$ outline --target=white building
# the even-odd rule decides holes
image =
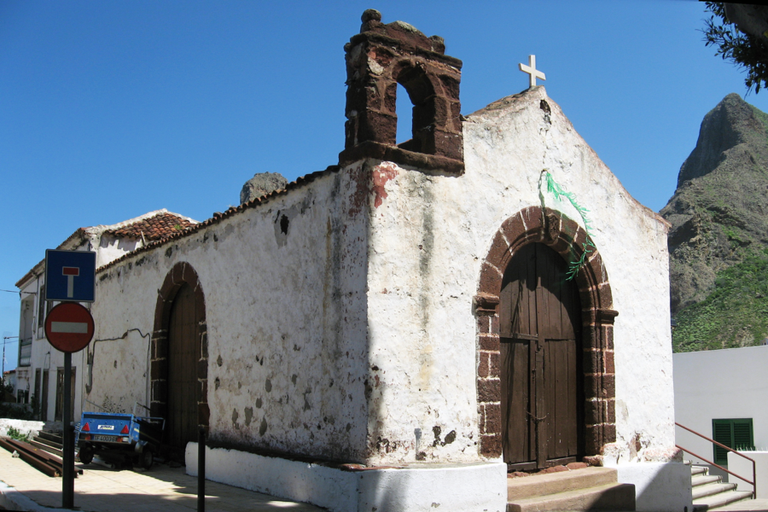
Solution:
[[[768,346],[759,346],[709,351],[678,353],[674,354],[675,415],[677,423],[739,451],[745,451],[745,455],[753,457],[748,451],[758,450],[765,452],[768,448],[768,411],[764,405],[768,392]],[[677,444],[686,450],[701,457],[686,454],[687,458],[699,462],[712,461],[731,470],[727,451],[679,427],[677,431]],[[768,471],[758,472],[758,492],[768,489]],[[741,476],[752,478],[751,462],[748,473],[736,472]],[[729,481],[738,483],[738,479],[730,477]],[[757,497],[768,497],[767,493]]]
[[[21,295],[18,365],[16,375],[16,397],[23,396],[30,402],[34,404],[39,413],[39,419],[46,421],[60,421],[62,417],[63,377],[63,354],[51,346],[46,339],[44,329],[46,313],[54,306],[44,300],[45,293],[44,260],[42,260],[15,284]],[[56,248],[63,250],[96,251],[96,267],[102,266],[131,251],[193,225],[197,221],[163,210],[158,210],[117,224],[80,228]],[[85,366],[85,351],[74,353],[72,360],[73,399],[74,418],[78,418],[81,413],[84,381],[82,371]]]
[[[87,351],[85,399],[112,410],[129,411],[135,402],[150,403],[153,415],[167,418],[166,443],[179,451],[187,450],[188,471],[195,472],[193,446],[199,424],[209,430],[208,478],[324,506],[334,510],[505,510],[507,468],[533,469],[578,460],[618,467],[620,481],[636,484],[638,510],[682,510],[690,505],[690,471],[680,463],[675,438],[668,281],[667,222],[632,198],[540,86],[500,100],[465,118],[460,115],[459,88],[461,62],[445,55],[441,37],[428,38],[405,23],[382,24],[376,11],[365,11],[363,27],[346,48],[348,76],[346,144],[338,165],[299,179],[283,190],[231,209],[189,229],[126,254],[97,270],[96,335]],[[395,146],[397,82],[407,90],[413,107],[413,140]]]

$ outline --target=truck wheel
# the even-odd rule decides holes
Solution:
[[[152,450],[146,447],[142,453],[141,452],[140,459],[141,467],[145,469],[145,470],[149,470],[152,466],[154,461],[154,458]]]
[[[82,464],[89,464],[92,462],[94,454],[94,450],[92,446],[85,444],[80,448],[79,453],[79,458]]]

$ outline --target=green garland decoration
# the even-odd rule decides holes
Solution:
[[[575,194],[571,192],[566,192],[554,179],[548,170],[544,169],[540,175],[539,188],[539,194],[543,209],[546,206],[541,184],[542,179],[546,179],[546,186],[547,192],[553,195],[556,200],[567,199],[570,203],[578,212],[583,222],[587,236],[585,242],[581,243],[583,252],[577,261],[572,261],[569,265],[569,269],[566,275],[566,280],[573,280],[578,274],[579,270],[586,260],[588,254],[596,248],[592,240],[591,225],[587,215],[589,211],[577,202]]]

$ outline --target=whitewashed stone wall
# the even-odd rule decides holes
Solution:
[[[393,465],[417,468],[430,463],[461,465],[485,462],[500,490],[491,508],[503,507],[504,465],[481,456],[478,402],[478,320],[473,308],[483,263],[502,224],[525,208],[546,206],[586,226],[568,201],[558,201],[540,185],[544,168],[590,212],[591,232],[612,290],[613,303],[601,306],[619,311],[614,325],[615,375],[615,442],[606,448],[604,462],[609,465],[668,461],[675,457],[666,235],[667,223],[634,200],[540,87],[500,101],[470,116],[464,124],[465,173],[459,177],[407,169],[387,161],[365,160],[335,172],[327,172],[257,205],[205,223],[193,233],[133,255],[99,272],[94,313],[97,327],[91,400],[128,408],[135,400],[149,401],[149,339],[153,326],[158,289],[174,265],[182,261],[194,267],[205,296],[208,345],[208,397],[211,437],[229,447],[254,447],[378,466]],[[650,490],[660,465],[647,464],[647,470],[629,471]],[[128,378],[116,385],[115,371]],[[652,499],[638,509],[653,510]]]
[[[204,293],[208,339],[208,397],[211,439],[232,446],[256,447],[361,462],[365,457],[367,334],[365,321],[366,215],[355,183],[348,174],[328,172],[313,181],[256,206],[204,226],[192,234],[137,253],[97,273],[97,300],[93,309],[96,327],[92,389],[88,399],[128,410],[135,401],[149,402],[149,334],[153,329],[158,289],[174,265],[184,261],[195,269]]]
[[[184,260],[197,271],[205,296],[209,346],[209,397],[212,436],[226,441],[310,454],[340,455],[371,464],[397,464],[409,462],[465,462],[481,460],[478,451],[476,319],[472,309],[481,264],[501,223],[524,208],[544,204],[582,223],[575,209],[539,188],[543,168],[590,211],[591,232],[608,272],[616,311],[615,335],[617,443],[609,449],[607,461],[666,460],[674,454],[673,408],[665,222],[635,201],[583,140],[541,86],[519,97],[510,97],[470,116],[464,127],[466,173],[456,178],[406,169],[385,162],[372,168],[362,163],[329,175],[150,251],[142,251],[99,273],[94,313],[97,323],[91,401],[128,410],[135,401],[149,402],[148,361],[157,290],[174,264]],[[114,386],[115,371],[127,378],[127,386]],[[287,217],[287,234],[281,231],[282,216]],[[542,101],[551,111],[543,115]]]
[[[560,210],[583,225],[577,211],[564,201],[559,202],[538,185],[543,169],[548,169],[556,181],[590,211],[591,232],[608,274],[618,316],[615,323],[616,406],[616,443],[608,449],[606,463],[670,459],[675,454],[666,236],[667,224],[657,215],[635,201],[575,130],[542,87],[500,101],[468,117],[464,127],[466,173],[458,178],[407,170],[386,161],[374,169],[368,294],[373,385],[369,429],[378,449],[378,464],[420,460],[465,461],[477,459],[478,416],[476,392],[476,324],[471,301],[477,292],[480,266],[501,223],[526,207],[543,205]]]

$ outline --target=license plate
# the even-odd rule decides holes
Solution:
[[[102,442],[110,442],[114,443],[119,441],[117,441],[117,436],[99,435],[93,435],[92,439],[93,441]]]

